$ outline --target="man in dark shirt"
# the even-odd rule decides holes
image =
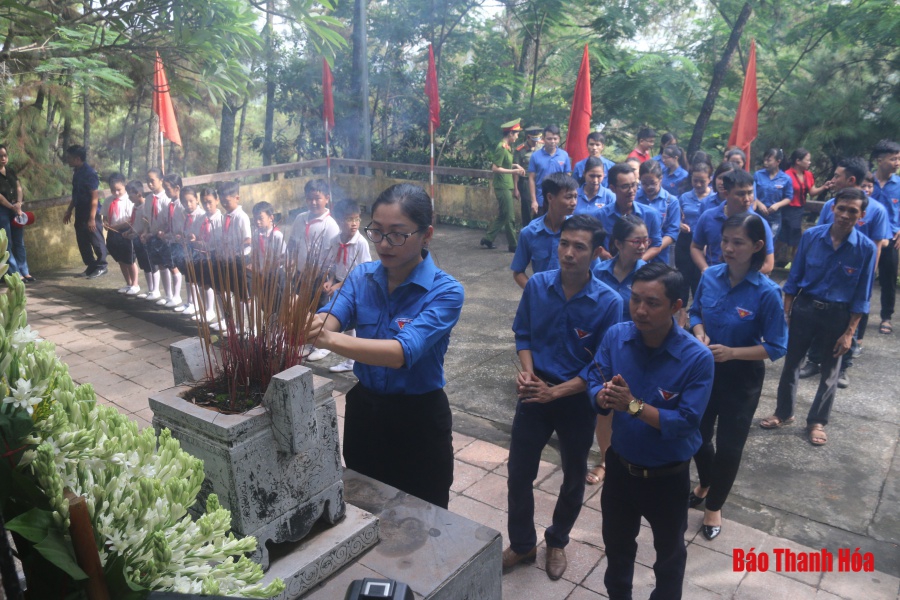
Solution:
[[[95,170],[86,163],[86,149],[82,146],[74,145],[67,148],[66,159],[70,167],[74,169],[72,183],[72,199],[62,222],[67,225],[71,222],[74,210],[74,224],[77,245],[87,269],[77,277],[95,278],[107,274],[107,250],[103,234],[99,197],[99,179]]]

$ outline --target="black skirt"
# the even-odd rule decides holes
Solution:
[[[117,263],[130,265],[134,263],[136,259],[133,241],[125,238],[121,233],[112,229],[107,230],[106,243],[108,252]]]

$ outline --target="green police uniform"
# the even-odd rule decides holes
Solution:
[[[512,173],[505,173],[495,172],[493,178],[493,185],[498,204],[498,216],[491,225],[481,242],[482,246],[492,248],[494,238],[501,232],[505,234],[510,252],[514,251],[517,246],[517,228],[515,224],[514,197],[513,192],[514,186]],[[514,165],[512,149],[504,138],[496,147],[491,158],[491,163],[502,169],[513,169]],[[500,126],[505,136],[510,132],[522,130],[517,118]]]
[[[526,226],[532,220],[531,207],[531,194],[528,175],[519,177],[518,182],[518,190],[520,195],[520,199],[522,220],[522,227]],[[543,145],[539,142],[531,149],[526,141],[516,147],[513,160],[517,164],[527,171],[532,153]],[[543,130],[539,127],[530,127],[525,130],[526,137],[539,138]]]

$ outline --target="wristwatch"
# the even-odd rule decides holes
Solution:
[[[627,409],[627,413],[633,417],[637,418],[642,412],[644,407],[644,402],[638,399],[634,399],[629,402]]]

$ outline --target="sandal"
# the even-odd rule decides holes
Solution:
[[[25,276],[20,277],[24,283],[34,283],[36,280],[33,276],[29,275]]]
[[[586,476],[586,483],[589,485],[594,485],[598,484],[604,480],[605,476],[605,464],[598,464],[590,470]]]
[[[890,321],[883,321],[878,329],[880,334],[888,335],[892,333],[892,325]]]
[[[810,443],[815,446],[821,446],[827,443],[827,435],[825,432],[824,425],[820,423],[814,423],[809,425],[807,429]]]
[[[776,429],[792,424],[795,420],[793,416],[785,419],[782,419],[776,415],[772,415],[761,420],[759,424],[762,429]]]

